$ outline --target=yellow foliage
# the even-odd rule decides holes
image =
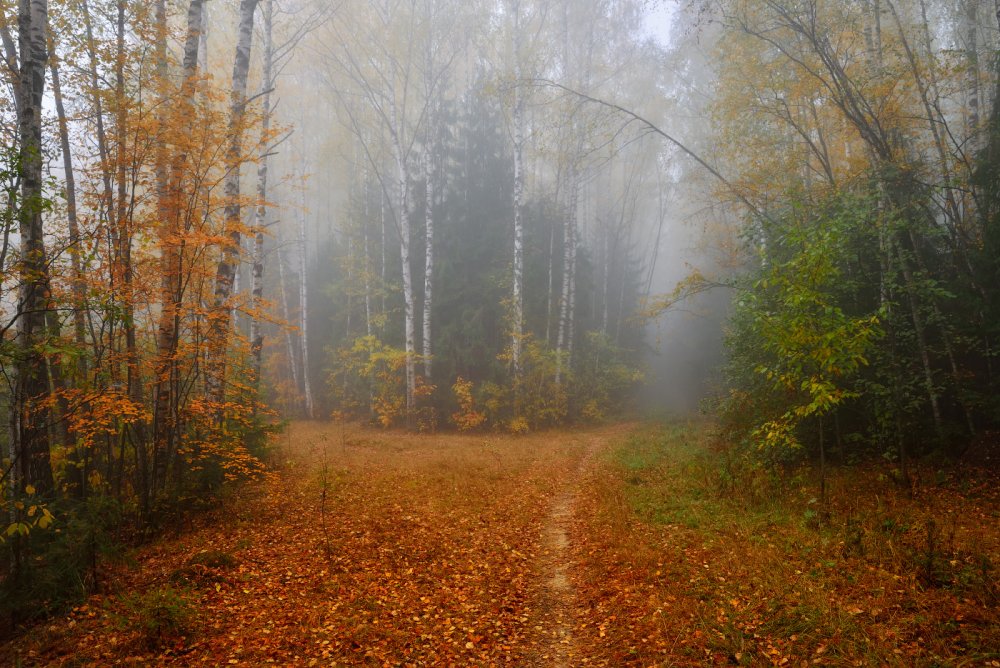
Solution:
[[[486,414],[476,410],[472,389],[473,385],[471,381],[466,380],[459,376],[452,387],[456,399],[461,409],[452,414],[452,420],[461,432],[479,428],[486,420]]]

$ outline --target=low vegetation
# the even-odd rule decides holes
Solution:
[[[276,462],[282,471],[249,485],[180,532],[147,544],[100,570],[102,591],[0,647],[0,662],[18,665],[110,665],[114,663],[288,665],[624,665],[995,665],[1000,659],[997,647],[1000,495],[995,474],[973,467],[915,465],[909,488],[900,485],[886,461],[830,469],[825,503],[819,495],[819,472],[812,466],[765,467],[719,443],[715,425],[678,422],[523,435],[415,434],[318,423],[293,423]]]
[[[1000,562],[1000,501],[995,473],[975,468],[917,466],[909,488],[894,482],[891,465],[876,462],[829,472],[827,502],[821,501],[819,473],[811,466],[765,468],[714,441],[715,430],[705,424],[678,424],[640,429],[609,453],[604,467],[594,472],[579,528],[581,609],[595,610],[605,623],[589,631],[590,641],[610,644],[615,665],[737,664],[898,665],[994,665],[998,659],[997,566]]]

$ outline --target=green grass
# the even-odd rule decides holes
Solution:
[[[686,659],[722,661],[750,665],[787,657],[793,664],[944,665],[965,654],[984,660],[998,657],[990,638],[994,636],[996,588],[990,584],[996,562],[997,530],[967,518],[989,515],[995,508],[932,486],[922,491],[922,498],[912,498],[872,465],[834,468],[830,473],[828,502],[820,501],[817,472],[811,467],[769,468],[748,457],[715,446],[710,425],[676,422],[642,427],[609,452],[610,487],[603,494],[606,522],[614,503],[620,503],[625,515],[612,547],[627,555],[630,578],[656,583],[648,596],[671,609],[661,633],[684,641],[671,642]],[[964,616],[956,629],[946,624],[957,615]],[[647,604],[645,598],[631,603],[638,612]],[[955,517],[969,520],[955,532]],[[641,627],[649,617],[639,616],[634,623]]]
[[[672,524],[711,531],[735,529],[745,534],[754,535],[791,520],[785,507],[774,503],[745,503],[747,493],[734,493],[728,499],[724,476],[720,469],[719,456],[709,449],[710,431],[701,423],[668,423],[643,429],[632,434],[611,453],[612,464],[620,470],[625,483],[625,497],[637,516],[650,523],[660,525]]]

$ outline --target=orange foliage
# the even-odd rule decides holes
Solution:
[[[486,420],[486,414],[476,410],[474,398],[472,393],[473,383],[458,376],[452,388],[460,409],[452,414],[452,421],[460,431],[468,431],[480,427]]]

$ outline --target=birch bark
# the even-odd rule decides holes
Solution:
[[[426,189],[425,204],[425,257],[424,290],[422,329],[422,358],[425,380],[430,382],[432,378],[432,319],[433,297],[434,241],[434,199],[435,179],[433,159],[433,140],[430,136],[433,132],[433,120],[429,123],[427,144],[424,154],[424,165]]]
[[[273,85],[273,43],[272,38],[273,0],[264,0],[263,13],[263,67],[262,86],[263,107],[260,151],[258,156],[257,189],[258,200],[255,215],[251,295],[252,301],[250,320],[250,342],[252,362],[253,382],[259,384],[263,343],[263,333],[261,323],[261,315],[263,307],[264,241],[267,213],[267,201],[268,156],[270,148],[271,92]]]
[[[208,398],[218,404],[223,403],[225,390],[225,374],[227,346],[231,328],[231,320],[228,303],[232,294],[235,274],[238,266],[242,235],[241,230],[240,169],[242,158],[242,128],[245,112],[247,82],[252,41],[254,14],[259,0],[241,0],[238,36],[233,70],[229,128],[230,138],[226,154],[227,172],[224,185],[225,207],[225,233],[226,239],[216,271],[214,301],[210,323],[208,348],[207,389]]]
[[[19,165],[21,180],[21,206],[18,213],[21,244],[18,334],[20,355],[16,368],[14,407],[12,411],[16,479],[22,490],[31,484],[43,499],[52,492],[54,487],[47,430],[48,412],[45,401],[48,390],[45,355],[40,349],[46,334],[46,316],[50,308],[48,266],[43,238],[42,109],[47,58],[48,6],[46,0],[20,0],[18,18],[20,104],[18,110]]]
[[[310,419],[314,418],[314,401],[310,379],[308,334],[309,330],[308,311],[306,223],[304,209],[299,211],[298,242],[299,274],[299,290],[301,327],[300,334],[303,384],[306,415]]]

